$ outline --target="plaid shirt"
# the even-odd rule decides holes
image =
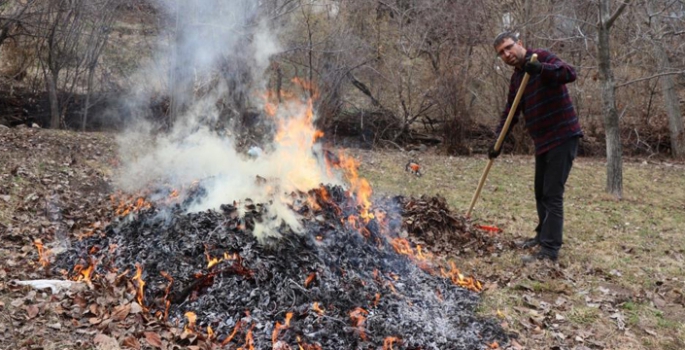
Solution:
[[[569,94],[565,84],[576,80],[576,74],[574,69],[549,51],[537,49],[528,49],[526,55],[526,62],[534,52],[538,55],[538,61],[542,63],[542,72],[538,75],[531,75],[514,116],[511,126],[518,122],[518,113],[523,112],[525,120],[525,126],[534,141],[536,155],[540,155],[561,144],[572,137],[582,137],[583,134]],[[522,69],[516,68],[511,77],[507,105],[497,129],[497,134],[499,134],[509,113],[517,92],[525,73]]]

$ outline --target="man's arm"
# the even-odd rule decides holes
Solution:
[[[561,85],[575,81],[577,76],[574,68],[550,52],[546,51],[542,51],[538,53],[538,59],[542,64],[542,70],[540,74],[542,81],[546,84]]]

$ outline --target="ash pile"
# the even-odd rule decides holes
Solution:
[[[216,343],[230,349],[483,349],[492,344],[506,344],[507,337],[496,320],[480,318],[475,311],[479,301],[478,282],[430,262],[420,252],[411,254],[411,246],[398,236],[406,227],[402,216],[405,204],[402,198],[385,199],[374,204],[378,209],[371,214],[361,210],[350,193],[339,187],[323,186],[308,193],[292,193],[291,209],[299,215],[302,228],[297,234],[286,224],[275,227],[281,237],[255,237],[255,228],[267,222],[276,222],[268,204],[245,202],[222,205],[220,209],[187,214],[183,203],[168,207],[149,205],[111,225],[104,235],[89,237],[73,243],[69,250],[58,257],[54,269],[73,271],[75,266],[93,265],[97,274],[116,273],[130,277],[136,274],[139,303],[154,317],[183,327],[195,336],[215,339]]]

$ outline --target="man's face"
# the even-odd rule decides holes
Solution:
[[[524,63],[525,59],[526,49],[522,45],[521,41],[514,42],[511,38],[507,38],[495,48],[498,55],[504,62],[511,66],[520,66]]]

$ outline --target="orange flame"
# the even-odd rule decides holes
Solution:
[[[399,340],[399,338],[390,336],[384,339],[383,348],[383,350],[393,350],[393,344]]]
[[[443,277],[450,278],[453,283],[454,284],[473,291],[478,292],[482,291],[482,286],[480,282],[475,279],[471,277],[467,277],[463,276],[457,268],[454,262],[450,262],[451,271],[446,271],[441,268],[441,273]]]
[[[309,285],[314,281],[316,277],[316,273],[315,272],[311,272],[305,281],[304,286],[305,288],[309,288]]]
[[[96,261],[92,258],[90,258],[88,267],[84,268],[82,264],[78,264],[74,266],[74,272],[78,275],[73,279],[77,281],[82,281],[86,283],[92,290],[93,287],[91,277],[96,265]]]
[[[231,334],[225,339],[221,342],[221,345],[222,347],[230,343],[237,333],[242,327],[243,325],[243,321],[238,321],[235,326]]]
[[[252,328],[254,328],[254,324],[248,331],[246,335],[244,348],[243,346],[237,349],[239,350],[254,350],[254,341],[253,337]]]
[[[322,348],[320,345],[316,345],[308,344],[303,342],[300,336],[297,336],[296,338],[298,345],[298,349],[301,350],[322,350]]]
[[[126,195],[122,193],[117,193],[119,194],[109,196],[114,208],[114,211],[117,216],[122,217],[126,216],[131,213],[151,208],[152,204],[146,200],[143,196],[136,197],[132,195]]]
[[[195,313],[190,311],[184,314],[188,321],[187,325],[184,327],[184,331],[190,333],[194,333],[197,317]]]
[[[364,324],[366,320],[366,316],[369,312],[360,307],[356,307],[353,311],[350,312],[350,317],[352,321],[353,327],[357,328],[363,341],[367,339],[364,329]]]
[[[325,310],[320,307],[319,302],[314,302],[311,309],[320,315],[324,315],[325,311]]]
[[[274,329],[272,333],[272,346],[275,350],[276,347],[278,336],[281,331],[286,329],[290,327],[290,321],[294,313],[290,312],[286,314],[285,323],[283,324],[277,321],[275,325]]]
[[[266,102],[264,108],[267,115],[272,117],[276,116],[278,109],[278,105],[274,103]]]
[[[357,203],[360,207],[360,216],[365,222],[369,222],[375,216],[370,212],[371,204],[370,198],[372,194],[372,189],[370,184],[366,179],[359,176],[358,172],[359,162],[353,158],[348,156],[341,152],[339,156],[340,162],[339,166],[343,171],[346,179],[350,184],[350,189],[355,195]]]
[[[234,260],[238,260],[240,256],[236,253],[230,254],[228,253],[224,253],[222,258],[213,258],[206,254],[206,257],[208,261],[208,264],[207,268],[210,269],[220,263],[224,261]]]
[[[34,242],[33,242],[37,249],[39,257],[38,261],[40,265],[44,267],[44,268],[50,266],[49,257],[50,250],[45,250],[42,241],[39,239],[35,239]]]
[[[138,304],[145,309],[144,298],[144,289],[145,283],[143,279],[141,278],[142,276],[142,272],[143,270],[140,264],[136,263],[135,265],[136,269],[136,273],[132,280],[137,284],[137,288],[136,293]]]
[[[164,301],[165,299],[165,310],[163,314],[163,320],[167,321],[171,302],[168,298],[173,284],[173,279],[169,274],[164,271],[160,271],[160,273],[163,277],[169,281],[169,283],[165,290]]]
[[[214,339],[215,338],[215,334],[213,330],[209,324],[207,327],[207,339],[210,340]]]

